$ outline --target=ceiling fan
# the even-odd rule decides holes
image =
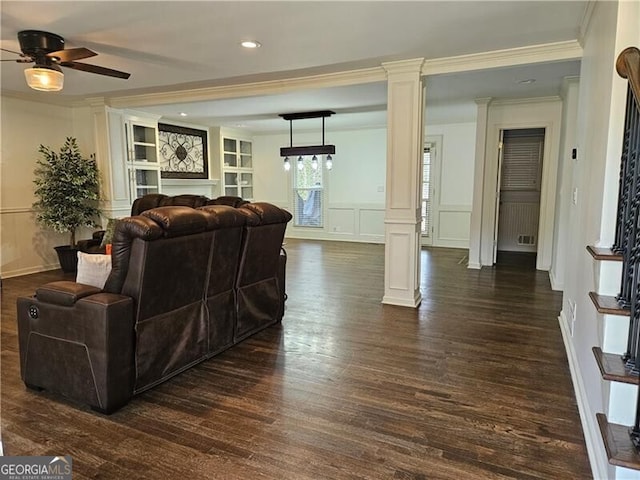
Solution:
[[[19,55],[19,58],[4,61],[14,61],[20,63],[35,63],[34,66],[25,70],[26,83],[33,89],[43,91],[58,91],[62,90],[64,78],[61,67],[118,78],[127,79],[131,77],[129,73],[94,65],[77,62],[78,60],[96,56],[96,53],[84,47],[64,49],[64,38],[56,34],[37,30],[26,30],[18,32],[18,39],[22,53],[0,48],[2,50]]]

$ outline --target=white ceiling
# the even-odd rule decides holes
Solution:
[[[422,57],[430,59],[577,39],[587,1],[426,1],[292,2],[270,1],[148,1],[101,1],[58,2],[1,1],[1,47],[18,51],[17,31],[36,28],[65,36],[67,48],[85,46],[100,54],[87,62],[132,73],[128,81],[65,69],[65,88],[57,94],[30,91],[23,80],[24,65],[2,62],[1,92],[29,96],[40,101],[76,100],[96,96],[109,97],[304,75],[375,66],[385,61]],[[298,111],[330,109],[340,113],[326,122],[334,127],[385,124],[386,85],[382,84],[367,85],[303,91],[270,96],[143,108],[171,119],[206,125],[244,126],[257,132],[288,127],[276,114]],[[517,98],[558,94],[563,77],[579,74],[579,62],[560,62],[428,77],[427,82],[427,102],[433,105],[470,102],[476,97]],[[257,39],[263,46],[255,50],[242,49],[238,44],[245,39]],[[536,79],[531,85],[521,85],[519,80]],[[2,60],[16,57],[3,51]],[[178,117],[178,112],[188,112],[187,118]]]

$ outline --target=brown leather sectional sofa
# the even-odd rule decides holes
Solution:
[[[249,203],[240,197],[232,196],[223,196],[212,199],[202,195],[184,194],[173,196],[168,196],[164,194],[148,194],[134,200],[131,209],[131,216],[139,215],[145,211],[155,208],[165,206],[188,206],[194,208],[210,205],[228,205],[236,208]],[[102,241],[105,231],[101,230],[94,232],[92,239],[78,240],[77,245],[79,250],[87,253],[105,254],[105,248]]]
[[[112,246],[112,271],[103,289],[67,281],[53,282],[38,288],[34,296],[18,298],[18,328],[22,379],[29,388],[53,391],[88,405],[99,412],[110,413],[125,405],[133,396],[232,346],[247,337],[281,320],[284,312],[284,265],[281,247],[290,213],[268,203],[250,203],[236,208],[225,205],[207,205],[197,208],[176,205],[154,208],[117,222]]]

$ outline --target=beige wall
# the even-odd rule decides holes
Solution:
[[[336,145],[332,172],[325,172],[326,215],[324,228],[297,228],[291,225],[287,228],[287,236],[294,238],[311,238],[382,243],[384,239],[384,223],[386,147],[386,127],[359,130],[339,131],[326,131],[325,143]],[[279,154],[280,147],[289,145],[289,135],[285,133],[272,134],[254,135],[253,140],[254,164],[254,191],[256,200],[268,201],[293,211],[292,172],[284,172],[283,161]],[[294,145],[304,145],[317,144],[321,138],[320,132],[301,132],[294,136]],[[291,160],[295,169],[295,159]]]
[[[57,149],[64,141],[67,136],[76,136],[84,154],[92,153],[93,133],[88,109],[83,108],[77,109],[6,97],[1,98],[0,209],[0,275],[4,278],[58,267],[57,257],[52,247],[56,245],[68,244],[68,236],[42,229],[36,224],[32,204],[34,200],[33,172],[38,158],[38,146],[42,144]]]

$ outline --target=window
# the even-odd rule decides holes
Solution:
[[[302,160],[298,160],[296,167],[292,169],[294,173],[294,226],[313,227],[323,228],[323,198],[324,194],[323,171],[322,165],[320,161],[315,163],[317,168],[313,168],[312,159],[308,157],[302,157]]]
[[[426,237],[431,237],[432,226],[431,209],[432,209],[431,188],[430,182],[431,178],[431,168],[433,144],[427,144],[424,149],[423,156],[422,187],[422,196],[421,211],[422,217],[421,230],[421,234]]]

